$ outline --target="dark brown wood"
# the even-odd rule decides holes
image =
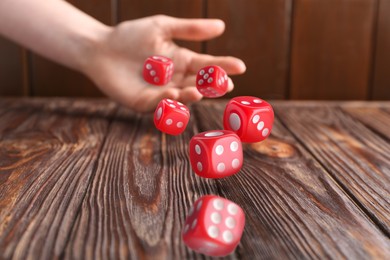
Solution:
[[[69,69],[48,60],[37,55],[33,55],[32,62],[32,89],[33,87],[32,94],[35,96],[83,96],[94,97],[103,95],[93,82],[83,75],[78,72]],[[106,0],[96,0],[92,1],[88,0],[70,0],[69,2],[88,14],[106,24],[111,24],[116,19],[111,11],[112,2],[116,0],[104,1]]]
[[[198,177],[191,169],[188,156],[188,144],[192,136],[201,131],[222,128],[222,115],[226,102],[206,101],[192,105],[192,116],[188,127],[181,136],[164,135],[153,126],[152,114],[140,115],[107,101],[94,101],[63,99],[0,99],[0,120],[7,123],[0,124],[0,259],[35,259],[203,259],[207,258],[190,250],[183,244],[180,234],[186,214],[193,202],[202,195],[211,194],[220,195],[238,203],[246,213],[246,226],[240,245],[227,259],[306,259],[318,258],[385,259],[390,253],[388,225],[389,208],[389,140],[385,130],[390,123],[390,103],[345,102],[272,102],[277,116],[271,136],[261,143],[244,144],[244,165],[239,173],[227,178],[215,180]],[[365,113],[379,121],[364,118]]]
[[[270,138],[260,143],[248,144],[244,146],[244,165],[239,174],[217,181],[218,190],[224,196],[235,201],[244,208],[247,220],[245,232],[238,253],[242,257],[246,259],[283,259],[292,258],[296,259],[329,258],[383,258],[390,252],[389,242],[356,206],[334,181],[332,176],[313,158],[301,144],[301,140],[295,138],[277,118]],[[210,102],[207,106],[199,106],[197,114],[200,130],[221,129],[221,115],[223,111],[221,104],[214,104]],[[286,106],[279,109],[276,105],[277,110],[290,111],[294,106]],[[283,123],[299,125],[291,120],[287,121],[283,117]],[[383,209],[382,213],[386,213],[388,209]],[[201,119],[208,117],[207,121]]]
[[[294,2],[294,13],[292,41],[291,74],[291,83],[290,95],[292,99],[368,99],[372,60],[373,35],[377,0],[358,0],[354,1],[346,0],[310,1],[298,0]]]
[[[185,134],[176,137],[164,135],[154,128],[152,116],[141,117],[123,109],[117,116],[112,124],[102,151],[96,174],[82,208],[65,255],[66,259],[106,259],[185,259],[196,256],[183,245],[180,234],[186,213],[195,197],[202,193],[217,193],[212,180],[206,181],[192,175],[187,153],[188,142],[193,134],[193,122]]]
[[[379,11],[377,28],[377,32],[375,53],[374,76],[372,98],[379,100],[390,100],[390,76],[388,72],[390,67],[390,52],[389,48],[390,44],[390,1],[386,0],[379,0]]]
[[[33,75],[32,78],[32,96],[49,96],[53,97],[66,96],[70,96],[77,97],[75,96],[96,97],[103,96],[102,92],[96,87],[92,81],[85,76],[77,72],[55,63],[37,55],[33,55],[32,60]]]
[[[203,2],[205,1],[199,0],[195,1],[191,0],[167,0],[163,1],[157,0],[150,0],[146,1],[142,0],[119,0],[119,20],[123,21],[136,19],[154,15],[162,14],[176,17],[185,18],[202,18],[204,14],[203,9]],[[201,52],[201,43],[197,42],[193,42],[177,41],[180,46],[185,47],[198,52]]]
[[[64,249],[81,203],[87,191],[88,185],[95,171],[95,163],[100,151],[109,123],[109,116],[113,111],[115,105],[106,101],[91,101],[53,100],[44,99],[40,100],[0,100],[0,107],[0,143],[0,259],[49,259],[60,256]]]
[[[22,51],[20,47],[16,45],[1,37],[0,38],[0,96],[21,96],[25,94],[23,82],[23,72],[22,55]]]
[[[154,129],[151,116],[141,118],[123,110],[119,116],[120,120],[113,120],[91,190],[86,198],[64,258],[109,258],[184,259],[199,257],[184,246],[180,238],[180,232],[186,212],[193,201],[204,194],[218,194],[237,202],[243,207],[247,215],[246,231],[240,246],[232,258],[322,258],[329,257],[334,258],[349,257],[356,258],[383,257],[389,252],[388,241],[339,187],[327,173],[277,120],[271,139],[263,143],[245,146],[245,166],[239,174],[227,179],[213,181],[195,177],[190,168],[188,158],[188,141],[195,132],[211,129],[220,129],[223,109],[223,105],[210,102],[195,107],[193,113],[196,124],[190,124],[188,131],[183,135],[176,137],[162,135]],[[343,241],[343,246],[338,245],[338,241]]]
[[[287,89],[290,41],[291,16],[292,0],[273,0],[275,1],[260,0],[236,1],[232,0],[209,0],[207,12],[209,17],[219,18],[225,21],[226,25],[226,32],[220,37],[207,43],[207,52],[216,55],[229,55],[238,57],[244,60],[247,66],[247,70],[245,74],[232,77],[235,83],[235,89],[229,96],[246,95],[251,95],[265,98],[284,99],[288,97]]]
[[[347,193],[379,226],[389,237],[390,235],[390,145],[388,139],[378,135],[362,123],[344,112],[337,106],[320,106],[314,104],[291,107],[276,107],[276,113],[292,132],[331,175],[336,181]],[[371,114],[363,115],[367,118],[372,115],[379,116],[378,119],[385,122],[381,123],[377,122],[371,127],[383,132],[383,125],[389,125],[390,115],[371,110]],[[346,107],[355,115],[363,116],[359,111]],[[374,119],[363,119],[366,124]],[[389,102],[385,107],[389,108]],[[359,109],[364,110],[364,106]]]
[[[377,133],[382,136],[389,141],[390,139],[390,119],[389,121],[390,113],[390,106],[385,103],[379,103],[377,102],[372,104],[362,103],[349,103],[342,106],[342,109],[347,112],[352,116],[360,121],[365,124],[366,127]]]

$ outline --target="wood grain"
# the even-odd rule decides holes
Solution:
[[[310,152],[329,172],[337,182],[347,193],[377,224],[386,235],[390,236],[390,154],[390,144],[365,125],[349,115],[344,113],[336,106],[325,106],[319,107],[314,105],[310,107],[292,107],[286,110],[276,107],[276,113],[291,131]],[[383,124],[388,124],[390,119],[388,113],[386,123],[375,123],[373,127],[379,131],[383,130]],[[382,119],[386,117],[383,113],[370,111]],[[368,119],[364,122],[369,123],[372,119]],[[369,117],[370,113],[364,116]]]
[[[238,57],[244,60],[247,66],[247,70],[245,74],[233,77],[236,88],[229,96],[246,95],[250,95],[262,97],[268,99],[284,99],[288,97],[287,88],[289,64],[291,17],[292,0],[276,0],[272,1],[264,0],[250,0],[246,1],[222,0],[207,1],[208,5],[207,12],[209,17],[219,18],[225,21],[226,25],[226,32],[220,37],[207,43],[207,52],[216,55],[220,55],[224,56],[229,55]]]
[[[176,17],[185,18],[201,18],[204,16],[203,5],[204,1],[200,0],[195,1],[191,0],[167,0],[163,1],[157,0],[151,0],[147,1],[139,0],[119,0],[119,20],[123,21],[141,18],[154,15],[162,14]],[[180,46],[185,47],[198,52],[202,52],[202,47],[201,43],[197,42],[177,41]]]
[[[32,60],[32,69],[33,73],[32,90],[34,96],[77,96],[98,97],[103,95],[90,79],[78,72],[72,70],[41,57],[37,55],[33,55]],[[116,19],[115,15],[111,12],[111,8],[113,0],[108,1],[100,0],[69,0],[69,2],[93,17],[106,24],[111,24]]]
[[[389,49],[390,43],[390,1],[386,0],[379,0],[379,9],[377,29],[376,45],[375,52],[374,75],[374,79],[372,93],[372,98],[378,100],[390,100],[390,76],[388,72],[388,68],[390,67],[390,53]]]
[[[23,78],[22,49],[18,46],[1,37],[0,38],[0,96],[21,96],[26,94],[24,89]]]
[[[194,201],[203,195],[213,194],[225,197],[239,204],[246,214],[246,227],[240,244],[235,252],[225,259],[338,259],[342,258],[361,259],[385,259],[390,253],[388,226],[389,193],[389,141],[384,131],[390,120],[386,115],[390,110],[389,103],[271,102],[275,109],[277,116],[271,136],[264,142],[244,145],[244,165],[239,173],[227,178],[215,180],[198,177],[191,169],[188,154],[188,145],[192,136],[198,132],[222,127],[222,115],[226,102],[206,101],[192,105],[190,122],[184,134],[175,137],[163,134],[154,127],[151,115],[140,115],[105,100],[37,99],[0,99],[0,121],[5,123],[0,125],[0,259],[212,259],[193,252],[184,245],[180,235],[186,214]],[[360,119],[366,112],[369,116],[378,118],[378,122]]]
[[[370,105],[360,103],[356,104],[348,104],[342,105],[342,109],[361,122],[368,128],[380,135],[389,142],[390,138],[390,106],[387,104],[374,105],[378,103],[375,103]]]
[[[373,41],[372,37],[376,12],[377,0],[358,0],[354,1],[346,0],[311,1],[303,0],[297,0],[294,4],[294,18],[293,22],[290,95],[292,99],[329,99],[333,100],[350,99],[368,99],[371,70]]]
[[[277,119],[271,135],[265,142],[244,145],[244,166],[238,175],[216,181],[220,194],[236,202],[244,208],[247,220],[245,230],[238,253],[243,259],[309,259],[316,258],[320,259],[329,258],[333,259],[346,258],[358,259],[373,258],[382,258],[390,253],[390,245],[387,238],[371,222],[340,188],[326,171],[305,149]],[[221,115],[223,111],[223,105],[210,103],[205,106],[197,106],[200,130],[215,129],[221,129]],[[200,119],[208,117],[207,121]]]
[[[79,209],[87,190],[88,185],[94,173],[95,162],[99,154],[109,123],[108,117],[115,107],[113,103],[102,101],[92,101],[50,100],[0,100],[0,121],[8,124],[0,124],[0,255],[0,259],[51,259],[60,256],[63,251]]]
[[[180,234],[186,213],[192,204],[201,194],[217,193],[212,180],[201,179],[192,174],[188,158],[188,142],[196,129],[192,121],[187,132],[177,137],[164,135],[155,129],[151,116],[142,117],[126,110],[121,110],[111,126],[97,168],[96,174],[82,207],[65,255],[65,259],[187,259],[197,257],[194,253],[189,251],[183,244]]]
[[[194,107],[193,120],[185,134],[177,137],[162,135],[152,126],[152,117],[140,117],[125,110],[121,111],[111,126],[94,179],[78,218],[65,254],[65,258],[107,258],[124,259],[131,258],[154,259],[190,259],[203,257],[185,248],[180,238],[180,231],[184,221],[185,213],[194,201],[203,194],[218,194],[239,203],[245,210],[247,217],[246,229],[241,244],[231,258],[247,259],[270,258],[340,258],[344,257],[361,258],[381,258],[390,252],[388,241],[380,231],[345,194],[327,173],[277,120],[271,139],[263,143],[245,146],[245,161],[243,170],[233,177],[220,180],[207,180],[195,176],[190,168],[188,157],[188,143],[191,136],[199,131],[221,128],[221,116],[224,105],[207,102]]]

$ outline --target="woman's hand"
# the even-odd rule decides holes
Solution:
[[[82,71],[95,82],[100,89],[107,95],[118,102],[139,112],[147,112],[153,110],[162,98],[170,98],[186,103],[200,100],[202,97],[195,87],[196,74],[200,68],[209,65],[219,65],[230,75],[243,73],[246,68],[242,61],[233,57],[218,57],[196,53],[187,49],[179,47],[174,43],[172,39],[199,41],[211,39],[223,33],[225,27],[223,21],[212,19],[182,19],[159,15],[150,17],[124,22],[106,31],[97,43],[93,50],[88,54],[82,66]],[[160,55],[172,58],[175,68],[171,82],[164,86],[151,86],[142,79],[142,70],[145,59],[153,55]],[[229,91],[233,90],[233,83],[229,78]]]

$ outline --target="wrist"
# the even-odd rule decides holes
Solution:
[[[111,32],[112,31],[112,27],[105,25],[101,23],[96,23],[94,27],[84,31],[83,35],[79,35],[77,40],[79,43],[80,48],[77,52],[75,60],[76,62],[75,66],[78,71],[87,75],[88,76],[91,67],[95,66],[94,62],[98,61],[98,57],[104,52],[104,43]]]

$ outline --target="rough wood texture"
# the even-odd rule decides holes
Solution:
[[[217,182],[218,191],[224,196],[242,205],[247,217],[246,230],[238,254],[245,259],[285,259],[292,258],[299,259],[350,258],[354,259],[375,258],[384,258],[390,251],[388,240],[382,236],[380,231],[372,225],[356,206],[345,194],[326,171],[305,149],[278,120],[276,120],[271,137],[264,142],[245,145],[244,165],[240,173],[229,179],[223,179]],[[201,130],[216,129],[221,129],[221,115],[223,111],[221,104],[215,105],[210,104],[204,107],[199,106],[198,118]],[[376,248],[377,243],[381,244],[380,248]],[[207,122],[201,118],[210,118]],[[288,107],[288,111],[293,108]]]
[[[297,0],[294,4],[294,10],[292,36],[291,81],[290,93],[292,99],[367,99],[369,91],[369,82],[371,78],[371,66],[373,45],[372,40],[376,10],[376,0],[335,0],[317,1]]]
[[[207,12],[209,17],[222,18],[226,23],[226,32],[220,37],[207,43],[207,52],[216,55],[220,55],[224,56],[229,55],[236,56],[244,60],[247,66],[247,71],[244,75],[233,77],[236,87],[230,96],[243,95],[250,95],[259,96],[267,99],[272,98],[284,99],[288,97],[288,91],[287,87],[290,44],[291,10],[293,1],[289,0],[273,0],[275,1],[261,0],[238,1],[230,0],[209,0]]]
[[[115,107],[113,103],[103,102],[89,102],[65,100],[0,100],[0,121],[5,122],[0,125],[0,259],[48,259],[59,255],[63,252],[76,216],[87,190],[88,185],[94,173],[94,167],[108,127],[110,115]]]
[[[276,107],[276,113],[296,137],[329,172],[341,187],[345,189],[348,195],[352,197],[355,202],[363,207],[365,212],[375,221],[386,234],[390,237],[390,144],[388,138],[383,138],[359,121],[347,114],[342,112],[338,106],[320,106],[314,104],[291,107],[287,109],[280,107]],[[366,124],[374,119],[366,119],[374,114],[382,123],[376,123],[371,127],[383,131],[383,125],[389,125],[389,115],[371,110],[371,114],[362,114],[361,110],[365,111],[369,110],[363,106],[354,109],[350,107],[346,109],[359,118],[363,117]],[[390,103],[384,107],[389,108]]]
[[[390,100],[390,75],[388,72],[390,65],[390,53],[389,49],[390,43],[390,1],[386,0],[379,0],[379,8],[377,28],[376,46],[375,53],[374,74],[374,78],[372,94],[372,99],[383,100]]]
[[[224,102],[206,101],[193,106],[191,121],[185,133],[175,137],[162,134],[154,128],[151,115],[138,115],[122,107],[113,115],[116,106],[108,102],[91,101],[44,100],[0,100],[0,120],[7,123],[0,126],[0,258],[33,259],[57,257],[67,259],[206,259],[187,248],[182,242],[180,234],[186,213],[195,200],[205,194],[216,194],[237,202],[246,212],[246,227],[239,247],[228,259],[298,259],[318,258],[385,259],[390,253],[388,226],[389,168],[388,152],[389,140],[383,131],[390,122],[389,103],[364,106],[368,103],[294,103],[272,102],[278,115],[270,138],[261,143],[244,144],[244,165],[239,174],[220,180],[203,179],[195,175],[189,166],[188,143],[193,134],[206,130],[221,128]],[[380,123],[362,119],[362,109],[379,118]],[[352,183],[345,185],[343,178]],[[327,163],[327,158],[335,159]]]
[[[185,214],[201,190],[215,193],[211,185],[206,185],[212,181],[205,182],[194,176],[191,172],[187,154],[188,141],[192,134],[191,128],[183,135],[176,137],[163,135],[154,128],[151,116],[142,118],[126,111],[121,111],[112,124],[102,151],[95,178],[88,195],[85,200],[73,232],[65,258],[114,259],[155,259],[159,257],[163,259],[182,259],[194,255],[185,248],[180,237],[181,227],[184,222]]]
[[[388,141],[390,140],[390,122],[388,119],[390,115],[390,110],[389,106],[384,103],[376,103],[368,105],[367,103],[349,103],[342,106],[342,109],[346,111],[351,115],[363,123],[368,128],[382,136]]]

